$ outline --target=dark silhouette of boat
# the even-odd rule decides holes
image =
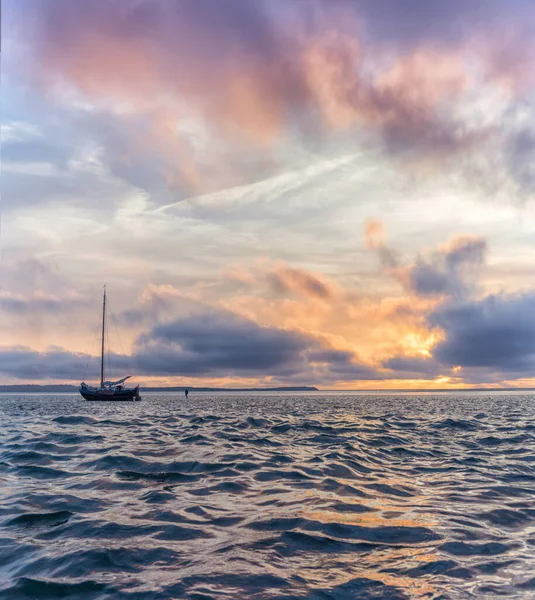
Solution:
[[[105,339],[106,317],[106,287],[104,286],[103,300],[102,321],[101,355],[100,386],[91,386],[82,381],[79,389],[80,393],[85,400],[92,401],[137,401],[141,400],[139,393],[139,385],[133,388],[128,388],[123,385],[125,381],[132,376],[127,376],[117,381],[104,381],[104,374]]]

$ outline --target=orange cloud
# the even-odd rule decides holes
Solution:
[[[333,348],[350,352],[371,366],[378,365],[387,358],[402,353],[409,356],[427,356],[438,338],[436,332],[430,331],[424,318],[437,303],[436,299],[401,295],[377,299],[353,292],[325,276],[290,267],[282,262],[274,268],[267,263],[255,268],[253,278],[243,265],[239,270],[239,284],[247,283],[247,293],[226,295],[218,301],[221,306],[265,326],[275,326],[287,329],[305,331],[318,337],[326,339]],[[291,297],[286,293],[270,296],[262,286],[266,279],[275,286],[275,291],[292,292]],[[369,234],[384,233],[379,222],[369,222]]]
[[[304,296],[327,300],[334,296],[334,286],[324,278],[301,269],[293,268],[284,265],[280,265],[267,274],[268,280],[274,290],[281,293],[285,293],[291,291],[295,291]]]

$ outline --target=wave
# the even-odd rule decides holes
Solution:
[[[87,600],[93,599],[102,598],[101,593],[111,589],[107,585],[90,580],[77,583],[64,583],[47,581],[24,577],[20,579],[12,586],[0,591],[0,599],[11,600],[27,600],[31,598],[48,599],[56,599],[61,598],[77,600],[83,598]]]
[[[88,406],[70,398],[25,399],[22,409],[18,399],[0,399],[0,470],[3,492],[0,497],[0,561],[3,565],[0,599],[58,598],[151,600],[157,598],[293,600],[299,598],[314,600],[350,598],[427,599],[497,596],[530,597],[535,587],[533,554],[535,511],[535,407],[530,397],[514,396],[343,396],[196,396],[187,400],[166,395],[131,406]]]
[[[58,512],[46,513],[25,513],[9,520],[3,524],[3,526],[10,527],[16,526],[17,527],[31,528],[40,527],[53,527],[64,524],[72,517],[72,513],[68,511],[56,511]]]

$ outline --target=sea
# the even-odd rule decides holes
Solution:
[[[535,394],[494,392],[448,393],[191,393],[187,400],[180,394],[145,394],[140,403],[90,403],[74,395],[0,395],[0,599],[157,600],[185,598],[194,600],[291,599],[397,599],[535,598]]]

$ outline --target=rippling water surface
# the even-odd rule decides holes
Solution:
[[[451,598],[535,597],[535,397],[517,394],[427,395],[315,395],[192,394],[187,402],[182,396],[148,395],[140,404],[92,404],[71,396],[0,396],[0,599],[33,598],[118,599],[252,599]]]

